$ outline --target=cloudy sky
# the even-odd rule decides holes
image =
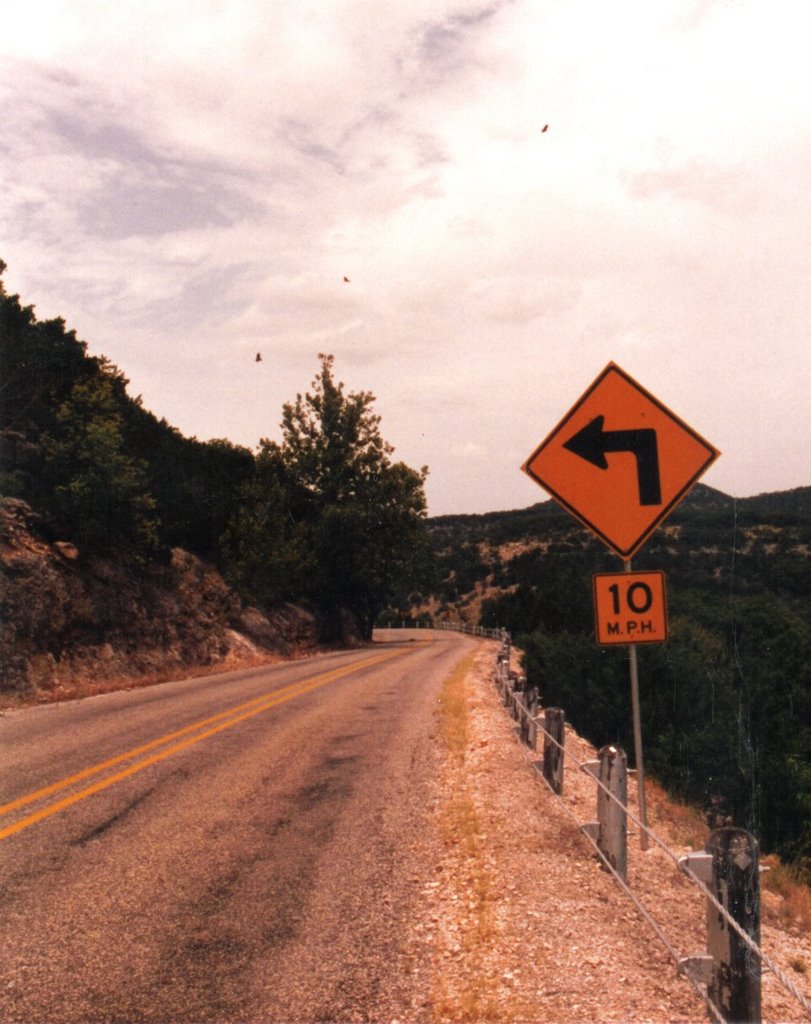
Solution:
[[[612,359],[722,452],[704,482],[738,496],[810,484],[811,360],[808,343],[811,5],[805,0],[484,0],[480,3],[451,0],[28,0],[4,11],[0,64],[0,255],[9,264],[5,283],[42,317],[63,316],[90,348],[121,366],[147,407],[191,436],[224,437],[253,448],[261,437],[278,437],[282,404],[310,386],[321,351],[335,354],[337,374],[351,390],[373,390],[384,434],[410,466],[428,465],[430,514],[521,508],[546,496],[518,467]]]

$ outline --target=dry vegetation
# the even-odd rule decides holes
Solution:
[[[764,870],[761,876],[761,887],[764,917],[768,921],[804,932],[811,932],[811,889],[795,867],[781,863],[780,858],[774,854],[761,857],[761,865]],[[703,814],[695,807],[672,800],[654,780],[647,780],[646,789],[650,826],[675,845],[698,849],[702,848],[710,833]]]
[[[447,770],[453,781],[440,811],[440,830],[450,871],[445,877],[464,884],[465,895],[455,894],[455,902],[464,901],[464,909],[454,922],[445,921],[450,951],[456,960],[464,960],[467,978],[464,990],[454,992],[448,987],[444,973],[436,975],[432,1000],[435,1013],[442,1019],[449,1018],[465,1021],[492,1018],[496,1008],[494,984],[485,967],[484,954],[495,935],[493,916],[491,877],[486,864],[482,822],[472,793],[465,780],[465,765],[470,738],[468,678],[476,656],[473,651],[445,682],[441,698],[441,729],[448,756]],[[461,874],[454,869],[460,861],[463,866]]]
[[[171,681],[211,676],[216,673],[278,664],[291,660],[312,656],[319,648],[302,646],[299,650],[291,650],[284,654],[244,652],[233,651],[217,665],[172,665],[149,673],[105,677],[97,679],[82,677],[77,671],[73,677],[64,677],[52,687],[25,693],[0,694],[0,717],[4,710],[39,704],[49,704],[82,699],[109,693],[139,689]]]

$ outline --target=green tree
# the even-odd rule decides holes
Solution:
[[[17,295],[8,295],[0,279],[0,493],[28,500],[40,513],[59,515],[59,529],[72,529],[75,522],[85,544],[104,537],[102,506],[107,500],[103,487],[97,494],[81,493],[92,486],[88,474],[93,448],[103,458],[115,452],[108,474],[114,482],[111,494],[128,496],[117,512],[109,511],[126,533],[142,539],[158,520],[161,548],[180,546],[211,560],[219,558],[221,535],[236,509],[242,483],[253,474],[254,453],[224,440],[203,441],[187,437],[143,408],[141,400],[127,395],[128,380],[104,358],[88,355],[86,343],[77,339],[61,318],[38,322],[32,306],[22,306]],[[94,419],[81,443],[79,419],[84,411]],[[68,464],[70,447],[80,458],[74,479]],[[90,509],[97,502],[92,521],[86,521],[79,508]],[[121,529],[109,531],[109,543],[121,542]],[[131,512],[138,526],[125,521]],[[0,259],[0,275],[6,267]]]
[[[425,503],[423,490],[424,476],[401,463],[382,463],[373,477],[359,482],[356,497],[343,503],[331,503],[323,507],[314,533],[319,599],[326,617],[328,634],[336,635],[340,610],[345,609],[352,613],[364,639],[369,640],[378,614],[388,605],[400,601],[406,592],[421,584],[427,569],[428,546],[424,523]]]
[[[283,407],[281,444],[263,439],[259,461],[262,470],[253,478],[247,507],[233,523],[230,536],[246,531],[237,544],[236,559],[246,585],[256,593],[283,592],[293,581],[320,610],[325,641],[343,637],[347,612],[353,618],[363,639],[370,639],[376,616],[390,602],[418,583],[430,550],[425,523],[424,468],[419,472],[391,459],[392,447],[380,435],[380,417],[373,412],[374,397],[370,392],[348,393],[333,375],[333,356],[320,354],[321,368],[309,392]],[[265,565],[245,548],[250,535],[268,555]]]
[[[308,591],[310,579],[314,570],[314,561],[301,503],[296,501],[298,489],[285,466],[278,446],[263,439],[255,461],[253,474],[240,486],[238,506],[225,531],[222,542],[224,566],[229,580],[245,598],[263,605],[270,605],[281,600],[297,600]]]
[[[598,647],[590,636],[582,632],[562,630],[547,630],[542,627],[517,638],[517,645],[524,650],[523,663],[529,684],[538,687],[543,705],[561,707],[576,730],[599,747],[607,743],[620,743],[633,760],[633,747],[630,734],[630,705],[626,663],[623,651]]]
[[[104,361],[87,356],[85,343],[77,339],[74,331],[67,331],[62,318],[45,321],[37,320],[32,306],[22,306],[18,295],[8,295],[0,279],[0,429],[29,434],[52,428],[56,409],[66,399],[75,380],[88,378],[98,373]],[[0,259],[0,276],[6,270],[6,264]]]
[[[141,554],[152,554],[157,543],[158,531],[154,500],[148,490],[145,464],[129,455],[125,447],[122,416],[117,394],[123,385],[119,373],[108,364],[103,372],[85,381],[76,381],[68,398],[57,408],[53,432],[44,436],[43,500],[53,519],[81,544],[94,548],[132,546]]]
[[[785,856],[811,858],[811,627],[806,616],[796,614],[787,603],[767,593],[732,601],[729,644],[736,669],[733,683],[736,701],[737,756],[742,784],[738,800],[747,817],[747,827],[768,839],[769,846]]]

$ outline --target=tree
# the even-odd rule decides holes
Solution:
[[[157,543],[158,529],[154,500],[148,490],[145,464],[128,454],[124,441],[122,416],[116,392],[123,386],[118,371],[108,365],[102,373],[85,381],[76,381],[68,398],[57,409],[53,433],[44,436],[43,500],[53,519],[81,544],[96,548],[125,545],[133,547],[139,554],[152,554]]]
[[[225,531],[222,541],[224,567],[229,580],[245,598],[267,606],[281,600],[298,600],[308,589],[308,582],[314,571],[313,557],[304,520],[296,501],[297,488],[284,465],[279,447],[264,439],[255,461],[253,474],[240,486],[238,506]]]
[[[369,640],[378,614],[389,604],[401,600],[405,592],[420,584],[426,570],[428,545],[424,523],[425,501],[423,492],[424,476],[401,463],[382,465],[373,478],[360,483],[354,500],[324,506],[316,529],[314,550],[320,601],[326,617],[327,632],[337,636],[341,609],[351,611],[363,639]]]
[[[281,444],[263,439],[258,462],[260,469],[248,488],[246,506],[234,522],[229,534],[232,539],[241,534],[235,555],[243,581],[255,593],[292,591],[294,582],[321,612],[323,639],[331,641],[343,637],[347,612],[353,618],[363,639],[370,639],[376,617],[387,603],[418,583],[429,549],[425,520],[426,505],[423,487],[428,470],[416,471],[390,458],[393,448],[380,435],[380,418],[371,410],[375,399],[371,392],[346,393],[343,384],[334,380],[332,355],[321,355],[321,370],[312,383],[312,391],[283,406]],[[252,544],[270,554],[262,561],[247,549]]]
[[[56,516],[58,529],[77,530],[77,540],[98,545],[106,537],[112,546],[127,538],[150,547],[144,538],[158,525],[162,558],[167,548],[180,546],[208,559],[219,558],[221,535],[236,509],[241,486],[254,470],[254,453],[224,440],[201,441],[187,437],[143,408],[141,400],[127,395],[128,380],[103,356],[94,357],[61,318],[38,322],[32,306],[22,306],[18,296],[7,294],[0,278],[0,493],[28,500],[40,513]],[[70,466],[70,451],[77,455],[77,464]],[[84,413],[94,422],[81,424]],[[109,466],[101,464],[112,453]],[[6,267],[0,259],[0,276]]]
[[[56,409],[66,399],[75,380],[89,378],[99,371],[100,361],[86,355],[86,344],[78,340],[74,331],[66,331],[64,320],[37,321],[32,305],[23,308],[17,295],[8,295],[0,279],[0,430],[10,430],[35,436],[44,429],[52,429]],[[6,264],[0,259],[0,276],[6,270]]]

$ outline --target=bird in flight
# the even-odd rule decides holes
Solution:
[[[350,283],[350,279],[346,276],[343,277],[343,282],[346,283]]]
[[[256,362],[260,362],[262,361],[262,357],[261,353],[257,352],[256,355],[255,360]]]
[[[545,124],[541,130],[541,133],[546,133],[549,127],[549,125],[548,124]]]

